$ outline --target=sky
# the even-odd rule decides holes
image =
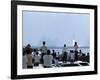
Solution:
[[[79,46],[89,46],[90,44],[90,15],[88,14],[71,13],[66,13],[68,12],[64,13],[50,12],[44,12],[28,11],[23,11],[23,46],[27,46],[25,45],[30,44],[33,46],[41,46],[43,41],[46,41],[46,45],[48,46],[55,47],[60,47],[64,45],[65,43],[66,45],[67,46],[73,46],[73,42],[75,41],[77,42]]]

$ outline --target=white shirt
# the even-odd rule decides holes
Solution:
[[[42,52],[41,50],[42,53],[47,53],[47,46],[44,46],[44,44],[41,48]]]
[[[75,45],[74,48],[76,52],[78,49],[78,45]]]
[[[73,59],[73,61],[75,57],[74,53],[70,53],[70,59]]]
[[[34,60],[35,64],[36,62],[39,63],[40,62],[40,58],[41,58],[39,55],[35,55],[34,58],[35,62]]]
[[[44,66],[52,66],[52,64],[53,56],[51,55],[44,55],[43,58],[44,62]]]
[[[67,47],[63,47],[62,52],[62,53],[67,52]]]
[[[36,54],[36,52],[33,52],[32,57],[33,59]]]

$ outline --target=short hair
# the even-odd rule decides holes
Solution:
[[[75,42],[75,46],[77,43],[78,42]]]
[[[43,46],[45,43],[45,41],[43,41]]]
[[[47,54],[49,55],[51,53],[50,50],[47,50]]]
[[[53,52],[55,52],[54,48],[52,51]]]
[[[28,43],[27,47],[31,47],[30,43],[29,45]]]
[[[34,52],[36,52],[36,49],[34,49]]]
[[[40,53],[36,52],[36,56],[37,55]]]
[[[89,56],[89,52],[87,52],[87,56]]]
[[[64,47],[66,47],[66,44],[64,44]]]

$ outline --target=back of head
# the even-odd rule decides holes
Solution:
[[[77,42],[75,42],[75,45],[77,45]]]
[[[45,41],[43,41],[43,45],[45,45]]]
[[[55,51],[56,50],[52,50],[53,54]]]
[[[36,52],[36,49],[34,49],[34,52]]]
[[[88,51],[87,56],[89,56],[89,52]]]
[[[64,52],[64,56],[68,55],[67,54],[67,52]]]
[[[26,46],[29,48],[32,46],[29,44]]]
[[[40,53],[36,52],[36,56],[37,55]]]
[[[51,50],[47,50],[47,53],[49,56],[51,52],[49,51]]]
[[[64,47],[66,47],[66,44],[64,44]]]
[[[80,48],[79,52],[81,53],[82,52]]]

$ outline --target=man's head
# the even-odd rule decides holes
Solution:
[[[32,46],[29,44],[26,46],[29,48]]]
[[[77,42],[75,42],[75,45],[77,45]]]
[[[52,50],[53,54],[55,51],[56,50]]]
[[[51,50],[47,50],[47,53],[49,56],[51,52],[49,51]]]
[[[64,47],[66,47],[66,44],[64,44]]]
[[[36,49],[32,50],[35,52],[36,52]]]
[[[43,45],[45,45],[45,41],[43,41]]]
[[[36,52],[36,56],[37,55],[40,53]]]

